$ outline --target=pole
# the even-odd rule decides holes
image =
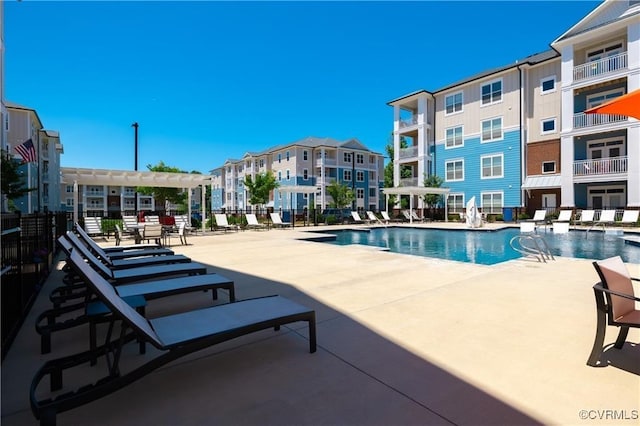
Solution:
[[[134,170],[138,172],[138,129],[139,125],[136,121],[132,125],[133,128],[134,126]],[[135,214],[137,217],[138,213],[138,195],[137,190],[134,194],[135,198],[134,199],[134,206]]]
[[[352,182],[352,196],[353,194],[352,209],[354,211],[356,211],[356,202],[355,181],[355,152],[352,152],[352,174],[351,178]]]

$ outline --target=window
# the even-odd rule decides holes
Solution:
[[[446,173],[446,181],[459,181],[464,180],[464,160],[460,159],[460,160],[449,161],[445,163]]]
[[[344,152],[346,153],[343,153],[343,159],[345,163],[351,163],[352,161],[352,153],[348,152]]]
[[[463,139],[462,137],[463,133],[463,129],[462,125],[457,127],[451,128],[446,129],[446,148],[450,148],[463,146]]]
[[[459,92],[445,97],[445,115],[456,113],[462,111],[463,97],[463,92]]]
[[[308,161],[308,151],[304,150],[303,153],[303,159],[304,161]]]
[[[364,178],[365,176],[364,171],[356,171],[356,181],[359,182],[364,182]]]
[[[544,161],[546,162],[542,162],[542,173],[544,174],[551,173],[555,173],[556,171],[556,162],[554,161]]]
[[[72,193],[73,191],[73,185],[66,185],[66,193]]]
[[[283,155],[279,153],[277,157],[278,161],[278,163],[281,163],[282,156]]]
[[[282,172],[280,171],[278,171],[278,181],[281,181],[282,179]]]
[[[497,80],[485,85],[481,86],[481,105],[488,105],[502,101],[502,80]]]
[[[483,213],[502,213],[503,201],[503,196],[502,192],[489,192],[481,194],[482,204],[482,209]]]
[[[362,154],[356,154],[356,164],[364,164],[364,155]]]
[[[264,159],[260,159],[259,162],[259,167],[262,168],[263,168],[265,163]]]
[[[369,187],[369,197],[375,197],[376,195],[377,189],[375,187],[371,187],[370,189]]]
[[[74,205],[74,199],[72,198],[67,198],[66,201],[66,206],[69,207],[73,207]]]
[[[464,194],[456,193],[452,193],[448,195],[447,199],[448,211],[451,212],[465,212],[464,198]]]
[[[482,170],[481,179],[492,178],[498,178],[503,177],[503,154],[496,154],[498,155],[484,156],[481,157],[481,168]]]
[[[547,119],[543,119],[541,122],[541,133],[542,135],[556,132],[556,119],[554,118],[551,118]]]
[[[482,121],[481,125],[482,131],[482,142],[487,142],[502,139],[502,117]]]
[[[357,188],[356,190],[357,198],[360,199],[364,199],[364,189],[362,188]]]
[[[556,84],[556,78],[555,76],[551,76],[540,80],[542,81],[541,82],[541,94],[546,94],[551,93],[556,91],[555,82]]]
[[[4,121],[5,131],[9,132],[9,115],[10,114],[6,113],[4,119],[5,117]]]
[[[587,96],[587,108],[595,107],[625,94],[624,89],[620,88],[621,89],[610,90],[612,91],[603,92]]]
[[[303,169],[303,178],[304,180],[308,180],[308,171],[307,169]]]
[[[289,180],[290,178],[290,171],[288,168],[286,171],[286,179]]]
[[[290,159],[290,152],[288,151],[286,151],[286,161],[289,161]]]
[[[352,179],[351,175],[351,171],[349,170],[344,170],[343,173],[343,180],[347,181],[351,181]]]

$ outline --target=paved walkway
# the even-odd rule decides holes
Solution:
[[[429,424],[494,425],[539,424],[638,424],[640,397],[640,333],[633,329],[623,350],[607,349],[602,357],[611,365],[598,369],[584,365],[594,340],[595,310],[591,287],[599,278],[588,260],[561,258],[547,264],[522,259],[493,266],[484,266],[402,255],[356,246],[338,246],[302,241],[308,229],[232,232],[189,237],[189,246],[174,246],[175,251],[207,264],[210,270],[234,279],[239,299],[278,293],[317,310],[319,351],[309,355],[305,326],[286,327],[277,332],[267,330],[224,343],[169,364],[124,389],[102,399],[57,416],[59,425],[283,425],[406,425]],[[35,315],[50,305],[45,296],[60,282],[60,270],[51,276],[2,366],[2,426],[37,424],[29,408],[28,394],[31,377],[44,360],[86,349],[88,332],[84,327],[54,335],[52,355],[39,355],[39,339],[34,330]],[[211,304],[210,296],[199,293],[151,301],[147,313],[154,316]],[[89,380],[103,365],[82,370],[69,382]],[[132,344],[123,358],[128,361],[142,360]],[[609,327],[606,342],[612,343],[617,331]],[[632,275],[640,276],[640,265],[628,265]],[[144,357],[153,357],[152,349]]]

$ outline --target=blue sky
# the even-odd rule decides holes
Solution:
[[[393,112],[386,102],[419,89],[433,91],[482,71],[512,63],[521,58],[549,49],[549,44],[600,4],[592,1],[404,2],[46,2],[26,1],[5,1],[5,99],[36,109],[46,129],[59,130],[64,148],[62,166],[134,170],[134,121],[139,123],[139,171],[159,162],[188,171],[208,172],[230,158],[240,158],[245,153],[313,136],[343,140],[354,137],[373,150],[383,154],[392,129]]]

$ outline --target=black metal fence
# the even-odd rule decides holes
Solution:
[[[57,213],[48,212],[25,215],[18,213],[2,213],[0,217],[1,231],[1,298],[0,302],[1,316],[2,360],[4,358],[33,303],[42,285],[48,276],[56,249],[56,241],[58,237],[66,232],[68,227],[67,213]]]

